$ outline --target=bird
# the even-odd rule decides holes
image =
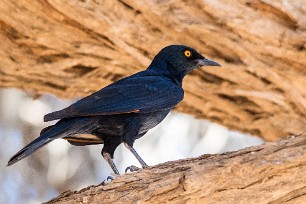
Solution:
[[[77,101],[64,109],[44,115],[44,122],[58,120],[55,124],[47,127],[41,130],[40,136],[31,142],[14,155],[10,159],[7,165],[9,166],[28,156],[53,140],[61,138],[67,140],[70,144],[78,146],[93,145],[103,144],[101,154],[116,175],[119,175],[119,171],[113,161],[115,149],[122,143],[136,158],[143,168],[149,167],[136,151],[133,146],[135,140],[143,136],[151,129],[160,123],[177,104],[183,100],[184,96],[184,91],[182,87],[183,78],[193,70],[203,66],[222,66],[218,63],[208,59],[191,47],[184,45],[169,45],[161,50],[153,59],[147,69],[134,74],[119,80]]]

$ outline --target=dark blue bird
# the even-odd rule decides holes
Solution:
[[[26,157],[43,146],[55,139],[62,138],[74,145],[81,145],[104,144],[102,151],[102,155],[110,165],[115,174],[119,173],[113,161],[114,150],[122,143],[130,150],[140,163],[144,169],[147,165],[137,153],[133,147],[135,140],[143,136],[146,132],[160,123],[170,111],[174,107],[184,98],[184,92],[182,88],[182,81],[185,75],[194,69],[204,66],[221,66],[217,63],[207,59],[192,48],[184,45],[171,45],[162,49],[155,57],[149,67],[145,70],[132,75],[115,82],[61,110],[50,113],[44,116],[44,122],[60,119],[56,124],[42,129],[40,136],[33,141],[13,156],[8,163],[9,166]]]

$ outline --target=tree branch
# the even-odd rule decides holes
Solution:
[[[76,192],[68,191],[47,203],[63,203],[67,204],[82,203],[161,203],[169,202],[174,203],[217,203],[230,204],[235,203],[262,204],[267,203],[271,204],[288,203],[305,203],[306,199],[306,134],[297,137],[293,137],[259,146],[247,148],[239,151],[222,154],[210,155],[204,155],[197,158],[187,159],[160,164],[138,172],[125,174],[116,178],[110,183],[105,185],[91,186]]]

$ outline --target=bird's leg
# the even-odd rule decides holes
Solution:
[[[116,175],[119,175],[119,172],[113,161],[112,157],[111,157],[110,153],[104,152],[103,153],[103,149],[101,153],[103,157],[108,163],[111,167],[113,171]],[[110,182],[114,179],[113,176],[108,176],[102,183],[102,185],[105,185]]]
[[[102,150],[102,155],[103,157],[108,163],[111,167],[113,171],[116,175],[119,175],[119,172],[113,161],[113,159],[112,159],[110,154],[106,152],[103,152]]]
[[[133,147],[134,146],[131,146],[127,143],[125,142],[124,144],[126,148],[130,150],[131,152],[136,158],[139,162],[143,168],[147,168],[148,166],[144,161],[139,155]]]
[[[146,133],[139,133],[140,124],[142,123],[141,118],[138,118],[138,121],[137,119],[133,120],[133,123],[128,124],[125,129],[125,133],[122,138],[122,141],[127,149],[134,155],[139,162],[141,164],[142,168],[147,168],[148,166],[144,161],[139,155],[133,147],[134,140],[140,137]],[[134,166],[129,166],[131,167],[127,167],[125,171],[126,173],[129,169],[131,171],[135,171],[139,170],[139,168]]]
[[[112,169],[115,174],[118,175],[119,175],[119,172],[116,166],[113,161],[114,152],[121,142],[121,138],[119,137],[105,137],[104,140],[104,145],[101,153],[103,157],[108,163]]]

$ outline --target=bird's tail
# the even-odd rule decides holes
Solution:
[[[61,138],[67,135],[67,134],[71,134],[71,130],[74,125],[73,124],[74,122],[70,120],[59,121],[56,125],[49,126],[45,128],[41,131],[40,136],[26,146],[18,152],[13,156],[12,156],[7,165],[8,166],[9,166],[15,163],[28,156],[45,145],[54,140],[54,139]]]
[[[54,138],[44,135],[41,136],[37,138],[22,149],[13,156],[10,159],[7,165],[8,166],[9,166],[28,156],[37,150],[53,140]]]

